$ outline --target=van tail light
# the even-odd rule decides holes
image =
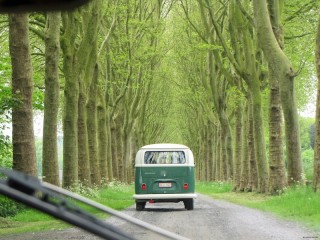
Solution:
[[[188,183],[184,183],[184,184],[183,186],[184,190],[188,190],[189,186],[188,187]]]
[[[142,191],[143,190],[146,190],[147,188],[146,184],[144,182],[141,186]]]

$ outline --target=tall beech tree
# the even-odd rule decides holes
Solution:
[[[250,103],[252,101],[251,99],[251,95],[250,93],[249,98],[248,117],[248,137],[247,141],[249,153],[249,180],[247,190],[250,191],[257,191],[259,183],[258,178],[259,178],[258,174],[257,157],[255,147],[256,149],[254,138],[254,125],[253,114],[253,110]]]
[[[61,12],[55,12],[53,13],[47,13],[45,37],[45,45],[46,49],[45,56],[45,87],[44,110],[43,139],[42,171],[43,176],[45,181],[56,185],[60,185],[59,179],[57,133],[59,103],[59,67],[60,45],[60,34]]]
[[[287,155],[288,169],[288,181],[290,185],[302,181],[302,170],[300,142],[298,117],[294,87],[294,79],[296,75],[289,60],[280,47],[274,34],[271,26],[266,0],[257,0],[253,1],[254,19],[259,45],[263,51],[268,64],[269,74],[274,77],[277,76],[279,81],[281,102],[285,121],[285,130]]]
[[[116,25],[116,20],[117,12],[113,13],[112,19],[107,13],[104,22],[103,20],[105,26],[109,26],[108,32],[106,33],[97,53],[98,55],[96,61],[95,74],[101,75],[101,80],[97,82],[95,87],[97,87],[96,91],[97,99],[96,99],[98,130],[98,156],[100,168],[101,179],[104,181],[112,181],[114,177],[113,168],[111,145],[111,134],[110,113],[111,112],[107,111],[109,102],[109,92],[111,75],[110,68],[110,57],[109,53],[110,49],[109,45],[110,43],[111,37]],[[101,61],[103,55],[105,58],[105,63],[103,64],[104,61]],[[113,9],[109,4],[108,9]]]
[[[252,36],[253,29],[251,19],[246,13],[241,10],[242,5],[239,5],[239,1],[231,1],[229,8],[229,27],[230,37],[232,44],[232,48],[229,48],[227,42],[226,37],[223,33],[220,26],[213,13],[213,5],[206,1],[209,11],[210,18],[215,32],[222,48],[229,61],[230,65],[233,67],[234,71],[231,71],[222,64],[218,66],[231,85],[236,80],[240,91],[243,91],[242,79],[247,86],[247,90],[250,96],[248,108],[252,108],[254,145],[256,165],[258,170],[258,179],[259,181],[257,191],[262,192],[268,192],[268,166],[266,152],[266,147],[264,135],[264,125],[262,113],[262,100],[261,93],[262,83],[264,76],[262,69],[262,63],[259,51],[256,46],[256,38]],[[215,54],[215,59],[218,59],[219,54]]]
[[[63,187],[70,187],[78,182],[78,166],[87,170],[82,171],[87,175],[81,177],[88,181],[90,178],[89,165],[89,161],[82,162],[78,162],[78,109],[79,87],[79,83],[76,60],[76,54],[78,51],[77,45],[75,39],[77,39],[77,30],[78,26],[76,12],[65,12],[62,14],[63,34],[61,37],[61,46],[63,53],[63,70],[65,79],[64,98],[63,125],[64,140],[63,143]]]
[[[33,91],[32,68],[29,39],[29,15],[25,13],[17,14],[9,14],[9,44],[12,68],[12,94],[13,98],[18,99],[19,103],[12,107],[12,132],[13,154],[13,169],[24,172],[28,174],[36,176],[37,175],[34,132],[33,125],[33,119],[32,96]]]
[[[90,185],[92,183],[100,185],[100,177],[99,162],[97,156],[97,147],[96,134],[90,139],[91,149],[94,156],[90,158],[88,137],[87,116],[87,94],[96,63],[97,48],[96,44],[100,18],[101,1],[94,1],[84,7],[72,12],[67,12],[62,14],[63,32],[61,43],[63,53],[64,65],[63,69],[65,77],[64,103],[65,103],[63,124],[64,134],[64,169],[63,186],[70,186],[77,183],[79,179],[82,183]],[[95,123],[97,114],[93,114]],[[89,160],[92,160],[91,164]]]
[[[221,155],[221,159],[223,164],[220,165],[223,175],[223,180],[227,180],[233,176],[233,159],[232,140],[232,136],[230,124],[226,110],[226,90],[228,85],[227,81],[231,80],[231,75],[224,71],[224,63],[219,53],[218,49],[209,49],[207,57],[208,57],[207,74],[208,81],[204,87],[211,90],[213,102],[218,116],[219,121],[221,125],[221,135],[220,135],[222,143]],[[215,29],[215,18],[217,18],[212,11],[212,6],[207,1],[199,0],[199,8],[201,15],[202,22],[204,26],[205,30],[205,36],[209,45],[219,45],[221,40],[219,37],[220,32]],[[214,32],[210,29],[214,29],[217,31]]]
[[[80,47],[83,55],[87,50],[88,52],[85,62],[80,61],[80,66],[86,66],[86,70],[83,81],[85,83],[86,95],[86,100],[84,104],[86,115],[87,128],[84,132],[86,131],[88,136],[88,148],[90,167],[91,183],[99,187],[101,183],[101,173],[100,162],[98,156],[98,141],[97,128],[98,124],[97,111],[97,91],[99,74],[98,63],[98,35],[100,27],[102,4],[101,0],[96,1],[92,2],[92,6],[89,10],[87,23],[85,35],[83,36],[82,43]],[[107,169],[103,169],[104,171]],[[103,175],[105,176],[105,172]]]
[[[250,175],[249,168],[250,164],[249,159],[248,141],[249,131],[249,126],[248,107],[248,102],[244,105],[244,110],[242,116],[242,135],[241,133],[242,140],[238,140],[242,142],[242,149],[240,153],[242,155],[240,169],[240,184],[237,190],[242,191],[246,191],[250,188],[248,187],[249,179],[249,173]]]
[[[244,101],[242,100],[241,102],[241,97],[237,97],[238,101],[236,104],[235,115],[235,123],[234,132],[235,140],[234,155],[237,159],[234,162],[234,167],[233,186],[235,190],[241,189],[240,188],[241,182],[241,165],[244,164],[243,161],[242,157],[244,157],[241,153],[247,151],[247,147],[242,145],[247,143],[243,141],[243,139],[242,134],[246,133],[242,129],[248,129],[243,126],[244,121],[243,120],[244,114],[242,114],[244,108],[240,105],[242,105]],[[244,170],[242,173],[244,174],[245,172]],[[243,180],[244,182],[244,177]]]
[[[316,61],[315,61],[317,73],[318,85],[317,93],[316,112],[315,133],[314,154],[314,172],[313,187],[314,191],[320,190],[320,18],[319,16],[317,31],[316,44],[315,57]]]
[[[269,187],[269,192],[273,194],[279,193],[285,187],[287,183],[284,160],[282,133],[282,117],[283,119],[281,104],[279,82],[278,75],[274,75],[276,71],[270,71],[269,78],[270,97],[269,98],[269,155],[270,163],[269,168],[270,172]],[[281,24],[281,10],[283,7],[283,1],[279,1],[269,0],[268,3],[270,20],[274,34],[281,49],[283,49],[283,27]]]

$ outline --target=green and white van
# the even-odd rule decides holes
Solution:
[[[135,193],[133,197],[136,203],[136,210],[140,211],[144,209],[147,202],[153,203],[156,202],[178,202],[183,201],[186,209],[191,211],[194,207],[194,200],[197,196],[195,193],[195,188],[194,159],[193,154],[189,147],[178,144],[152,144],[143,147],[137,152],[135,162]]]

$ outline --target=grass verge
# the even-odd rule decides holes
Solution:
[[[27,208],[13,217],[1,218],[0,216],[0,235],[17,234],[21,233],[42,231],[49,230],[59,230],[71,227],[70,225],[38,211],[30,208]],[[90,194],[86,196],[94,201],[101,203],[101,204],[112,208],[117,210],[121,210],[126,208],[134,204],[132,197],[134,190],[134,186],[118,183],[110,183],[108,187],[101,190],[90,190]],[[101,218],[103,217],[107,217],[107,215],[96,209],[82,204],[74,203],[82,209]]]
[[[264,194],[252,193],[240,193],[232,192],[232,185],[227,183],[198,182],[196,188],[197,192],[208,195],[214,198],[226,200],[228,201],[264,211],[271,212],[277,216],[285,219],[299,222],[315,230],[320,231],[320,192],[314,193],[311,188],[303,186],[298,186],[287,188],[283,194],[278,196],[273,196]]]

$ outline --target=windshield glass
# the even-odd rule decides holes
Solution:
[[[144,163],[147,164],[182,164],[186,163],[185,154],[183,151],[147,151],[144,156]]]

